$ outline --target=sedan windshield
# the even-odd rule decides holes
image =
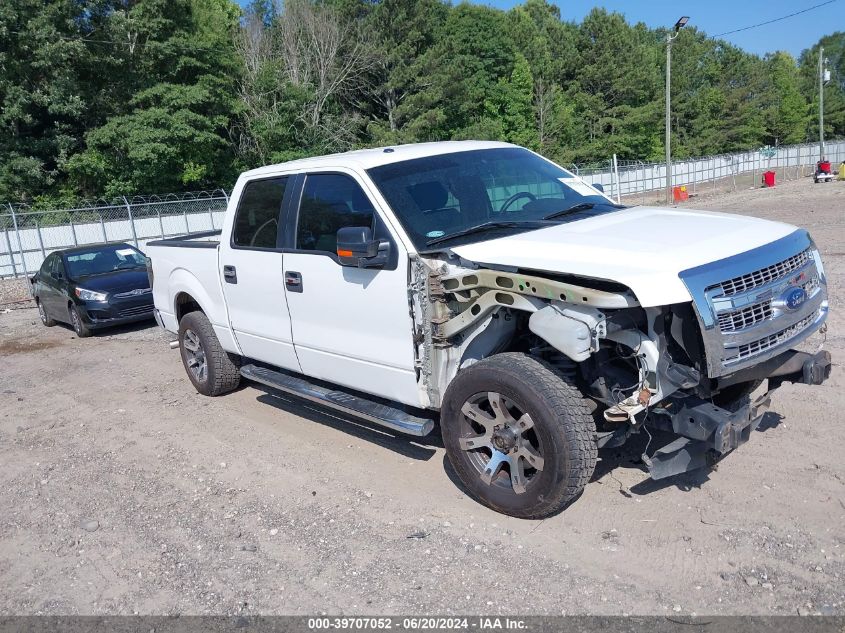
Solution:
[[[459,152],[404,161],[373,168],[367,171],[419,250],[434,250],[436,245],[451,246],[544,227],[548,225],[610,212],[621,207],[567,171],[527,150],[513,147]]]
[[[90,250],[79,250],[68,253],[64,255],[69,278],[75,280],[96,275],[110,273],[115,271],[142,268],[146,266],[146,258],[140,251],[126,244],[118,244],[118,245],[92,246]]]

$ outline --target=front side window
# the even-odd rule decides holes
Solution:
[[[513,147],[457,152],[397,162],[369,169],[368,173],[391,207],[418,249],[425,250],[431,242],[489,223],[504,223],[494,228],[498,235],[483,233],[457,236],[451,245],[539,228],[563,221],[569,221],[612,211],[618,208],[613,202],[569,172],[525,149]]]
[[[246,184],[241,194],[235,217],[232,240],[235,246],[259,249],[276,249],[280,214],[288,177],[281,177],[252,181]]]
[[[337,230],[346,227],[373,227],[375,211],[370,200],[355,180],[348,176],[340,174],[310,174],[306,178],[302,196],[296,234],[296,249],[322,251],[335,253]]]

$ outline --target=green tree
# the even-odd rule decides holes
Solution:
[[[238,18],[238,10],[227,0],[141,0],[116,22],[112,33],[123,30],[127,35],[130,71],[127,85],[139,88],[128,101],[127,112],[109,117],[108,122],[86,134],[86,150],[68,160],[68,171],[73,182],[82,193],[113,195],[130,192],[165,191],[216,186],[231,179],[232,154],[229,135],[237,104],[234,93],[234,77],[237,66],[232,37]]]
[[[776,52],[766,59],[768,85],[764,99],[768,144],[793,144],[803,142],[806,138],[806,130],[808,115],[808,105],[800,90],[800,78],[797,65],[793,57],[785,52]]]

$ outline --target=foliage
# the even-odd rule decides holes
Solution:
[[[563,163],[601,161],[614,152],[622,159],[659,159],[663,153],[665,31],[627,22],[620,14],[594,8],[579,24],[561,19],[560,9],[548,0],[528,0],[508,11],[467,3],[453,4],[438,0],[257,0],[243,10],[230,0],[17,0],[0,3],[0,199],[44,204],[74,196],[105,196],[230,185],[239,170],[271,162],[365,146],[463,138],[500,139],[527,146]],[[673,153],[681,157],[818,139],[818,50],[823,45],[833,78],[825,88],[825,136],[845,137],[845,32],[832,33],[796,59],[781,51],[760,58],[688,26],[672,43],[672,109]]]

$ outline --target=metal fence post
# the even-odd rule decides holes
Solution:
[[[98,214],[100,222],[103,239],[104,242],[108,242],[107,234],[105,225],[103,217],[102,213]]]
[[[211,206],[208,207],[208,208],[211,224],[211,230],[215,230],[213,211]]]
[[[78,246],[78,241],[74,224],[72,214],[69,213],[69,225],[71,229],[74,245],[74,246]]]
[[[160,233],[162,240],[165,236],[164,231],[163,222],[160,209],[158,207],[157,210],[157,214],[158,220],[160,227]]]
[[[43,240],[40,227],[40,224],[36,218],[35,223],[36,233],[38,240],[40,249],[42,256],[42,262],[46,257],[46,252],[44,246]]]
[[[6,241],[7,251],[12,269],[12,273],[14,277],[17,277],[17,270],[9,236],[8,229],[4,227],[5,241]]]
[[[130,228],[135,247],[138,248],[138,241],[135,227],[134,223],[134,219],[132,215],[131,206],[125,196],[122,196],[124,202],[126,206]]]
[[[187,211],[188,210],[183,207],[183,215],[185,223],[185,231],[186,233],[190,233],[190,231],[188,219]]]
[[[18,249],[20,253],[21,259],[21,264],[23,268],[25,275],[28,275],[28,269],[26,263],[24,250],[15,212],[13,207],[11,204],[8,205],[11,212],[12,221],[18,244]]]

